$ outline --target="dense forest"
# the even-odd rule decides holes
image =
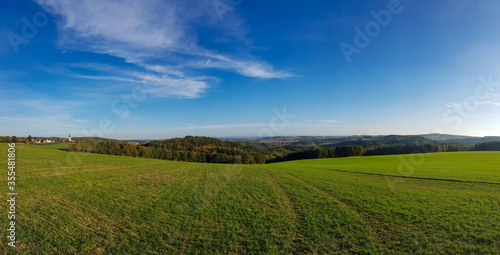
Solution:
[[[169,139],[162,141],[158,140],[150,141],[144,145],[139,145],[114,141],[103,141],[79,140],[68,145],[68,150],[72,151],[103,154],[128,156],[192,162],[209,163],[257,164],[302,159],[324,158],[358,156],[362,156],[365,150],[360,146],[341,146],[334,148],[318,148],[295,151],[281,147],[263,148],[259,148],[245,144],[240,142],[228,141],[208,137],[186,136],[187,137]],[[296,146],[295,150],[299,150],[301,148]]]
[[[362,146],[356,145],[348,145],[346,146],[340,146],[333,148],[332,147],[328,148],[319,148],[321,147],[310,149],[302,150],[290,153],[284,156],[276,158],[270,162],[275,162],[295,160],[306,159],[328,158],[341,157],[359,156],[363,156],[364,150]]]
[[[282,156],[285,150],[267,149],[263,149],[250,146],[238,142],[224,141],[216,138],[187,136],[184,138],[175,138],[162,141],[157,140],[151,141],[143,145],[139,145],[114,141],[102,141],[80,140],[68,145],[68,150],[75,151],[104,154],[128,156],[192,162],[209,163],[262,164],[275,158]]]
[[[477,143],[474,148],[474,150],[479,151],[500,151],[500,141],[495,141],[491,142]]]
[[[471,149],[470,147],[458,146],[451,144],[411,144],[413,145],[386,146],[370,150],[367,150],[363,156],[386,155],[403,154],[424,153],[440,152],[463,151],[470,151]]]

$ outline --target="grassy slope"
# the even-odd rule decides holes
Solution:
[[[18,144],[17,147],[19,148],[23,148],[42,149],[56,149],[66,151],[68,146],[68,143],[60,143],[58,144],[43,144],[39,145],[23,144]]]
[[[84,254],[203,253],[327,253],[339,251],[346,253],[446,253],[500,253],[497,242],[500,238],[500,185],[475,182],[468,183],[391,177],[338,171],[332,169],[361,172],[398,174],[398,156],[297,161],[266,165],[226,165],[189,163],[102,155],[69,153],[49,146],[34,146],[17,150],[18,220],[18,252],[38,254],[55,254],[59,252]],[[499,167],[500,153],[473,153],[447,153],[428,155],[410,176],[496,182],[500,179]],[[0,144],[0,165],[6,166],[6,144]],[[11,252],[6,245],[5,238],[0,238],[0,252]],[[0,210],[6,212],[6,203],[0,203]],[[0,185],[6,191],[6,181]],[[2,229],[8,224],[2,219]]]
[[[413,177],[444,179],[453,180],[474,181],[500,183],[500,152],[448,152],[446,153],[414,154],[383,156],[358,157],[327,159],[304,160],[289,162],[283,162],[275,165],[286,167],[300,167],[312,169],[326,169],[378,174]]]

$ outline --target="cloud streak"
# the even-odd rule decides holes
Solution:
[[[202,96],[218,78],[199,74],[206,69],[213,69],[236,73],[243,76],[262,79],[281,79],[293,77],[293,74],[285,71],[276,71],[272,65],[247,54],[214,51],[199,44],[200,39],[196,29],[201,26],[211,30],[223,31],[232,37],[232,42],[243,45],[247,43],[240,22],[228,23],[219,23],[211,7],[212,1],[208,0],[197,1],[195,5],[178,1],[164,1],[156,0],[140,1],[126,0],[122,1],[100,0],[72,1],[60,0],[34,0],[43,8],[57,17],[60,48],[104,54],[123,59],[127,63],[132,64],[133,72],[124,72],[111,67],[99,70],[108,72],[108,75],[88,75],[74,70],[67,73],[79,78],[111,80],[134,82],[145,82],[154,86],[148,92],[155,97],[166,97],[177,96],[183,98],[196,98]],[[93,63],[93,65],[82,65],[78,68],[93,70],[100,63]],[[153,79],[154,83],[144,80],[145,76]]]
[[[500,101],[497,101],[492,100],[488,101],[481,101],[476,104],[480,105],[495,106],[500,106]],[[456,109],[460,109],[464,107],[464,105],[460,103],[448,102],[450,103],[445,104],[446,107]]]
[[[339,121],[335,120],[323,120],[320,122],[325,123],[336,123]]]

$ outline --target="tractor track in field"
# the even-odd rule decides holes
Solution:
[[[365,216],[359,213],[347,202],[341,199],[337,196],[331,191],[326,190],[300,178],[286,171],[278,170],[290,176],[294,180],[299,183],[302,183],[306,186],[318,192],[318,193],[330,198],[339,206],[346,211],[351,214],[358,220],[364,224],[366,228],[375,239],[380,240],[381,238],[378,234],[376,230],[371,226],[371,222],[366,220]],[[289,199],[293,206],[295,213],[299,219],[299,225],[302,225],[304,216],[300,211],[300,210],[281,183],[276,180],[273,175],[273,178],[279,185],[283,190]],[[311,237],[304,236],[301,232],[301,235],[307,239]],[[329,241],[333,241],[336,239],[332,239]],[[268,169],[269,173],[271,171]],[[348,252],[353,252],[352,250]]]
[[[422,177],[410,176],[392,175],[388,174],[372,173],[361,172],[336,169],[319,168],[307,167],[303,167],[305,168],[317,170],[323,170],[337,172],[350,173],[368,175],[399,178],[412,179],[422,180],[437,181],[451,182],[466,183],[478,183],[483,184],[500,185],[500,183],[496,182],[473,181],[471,180],[456,180],[450,179],[434,178]]]
[[[371,235],[377,240],[376,244],[383,247],[383,243],[387,243],[397,238],[398,238],[398,232],[403,226],[393,224],[382,219],[378,217],[367,215],[363,213],[357,211],[351,201],[341,198],[336,195],[334,191],[323,188],[313,183],[291,173],[287,171],[282,171],[291,176],[298,181],[303,183],[316,190],[321,191],[325,195],[332,198],[335,201],[342,207],[352,214],[362,222],[367,225],[365,225],[368,231],[369,230]],[[405,226],[405,231],[412,231],[421,232],[423,229],[418,229],[411,226]]]
[[[366,221],[365,220],[363,216],[359,214],[356,210],[353,209],[351,203],[342,199],[341,199],[335,194],[331,191],[320,187],[295,175],[286,171],[283,171],[287,174],[291,176],[299,182],[305,183],[305,184],[314,189],[322,192],[323,194],[328,196],[332,198],[336,201],[351,213],[362,220],[364,222]]]
[[[269,168],[260,168],[263,170],[267,172],[271,179],[271,182],[276,185],[277,189],[279,189],[280,193],[285,195],[285,202],[290,205],[291,209],[291,210],[290,214],[293,215],[293,222],[298,224],[297,228],[298,227],[300,227],[303,217],[299,212],[298,206],[297,205],[293,200],[290,195],[286,190],[281,183],[277,181],[273,174],[271,172]],[[293,246],[292,246],[295,251],[298,251],[296,245],[295,240],[299,241],[306,238],[301,231],[297,231],[293,234],[297,235],[293,237]]]

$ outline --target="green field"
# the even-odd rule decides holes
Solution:
[[[232,165],[192,163],[103,155],[67,152],[64,145],[34,146],[19,145],[16,152],[17,222],[17,249],[8,248],[5,233],[0,240],[0,252],[6,254],[139,254],[352,254],[500,254],[500,152],[459,152],[394,156],[380,156],[292,161],[265,165]],[[7,202],[0,204],[2,229],[8,229]],[[7,168],[7,144],[0,144],[0,166]],[[7,190],[6,170],[3,170],[2,195],[5,202]]]

